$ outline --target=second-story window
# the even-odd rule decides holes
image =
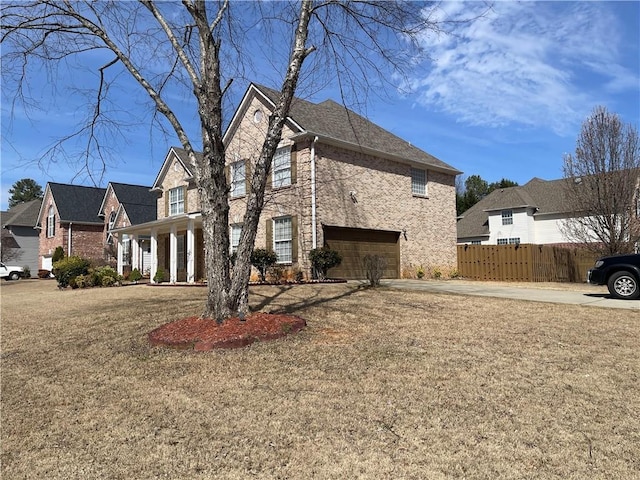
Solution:
[[[246,193],[246,167],[244,161],[239,161],[231,164],[230,166],[231,188],[231,196],[234,197],[244,196]]]
[[[179,214],[184,213],[185,209],[184,200],[184,187],[177,187],[169,190],[169,215],[171,216]]]
[[[412,194],[416,196],[426,196],[427,192],[426,181],[427,183],[426,174],[426,170],[411,168],[411,184]]]
[[[242,224],[233,224],[235,225],[231,225],[231,232],[230,239],[231,253],[235,253],[237,251],[240,239],[240,235],[242,227]]]
[[[48,211],[46,235],[48,237],[53,237],[55,234],[55,212],[53,206],[50,206],[50,207]]]
[[[511,210],[504,210],[501,212],[502,220],[502,225],[512,225],[513,223],[513,211]]]
[[[110,234],[110,231],[114,226],[116,214],[115,210],[110,213],[108,225],[107,242],[108,246],[113,244],[113,236],[111,232]]]
[[[291,147],[285,147],[283,148],[278,148],[275,153],[273,160],[272,175],[273,175],[272,182],[273,188],[277,188],[291,185],[292,181],[291,166]]]

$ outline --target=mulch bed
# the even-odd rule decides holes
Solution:
[[[256,341],[264,341],[277,339],[289,334],[295,333],[306,327],[306,321],[298,316],[285,314],[271,314],[259,312],[248,315],[243,322],[238,318],[227,319],[223,324],[219,325],[212,319],[205,319],[195,316],[182,319],[160,326],[148,334],[149,341],[152,345],[206,351],[216,348],[238,348],[246,346]]]

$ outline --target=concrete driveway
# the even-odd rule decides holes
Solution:
[[[595,286],[584,284],[515,284],[492,282],[478,282],[462,280],[417,280],[395,279],[393,280],[382,280],[382,285],[394,288],[457,294],[505,298],[551,303],[570,304],[636,310],[640,311],[640,300],[620,300],[611,298],[605,286]]]

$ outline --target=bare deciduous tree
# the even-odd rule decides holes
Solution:
[[[40,0],[29,2],[2,2],[3,73],[16,87],[16,101],[33,106],[28,87],[32,65],[76,69],[92,64],[96,84],[89,91],[91,108],[77,130],[55,144],[48,153],[50,159],[63,153],[65,141],[84,139],[82,168],[93,178],[102,179],[109,158],[106,135],[122,135],[122,115],[114,115],[108,107],[112,92],[120,84],[131,90],[131,79],[147,94],[154,110],[153,119],[165,130],[173,131],[188,154],[200,200],[209,292],[203,316],[221,321],[238,311],[247,312],[250,259],[263,206],[266,180],[306,61],[309,65],[304,77],[311,88],[336,80],[344,98],[352,93],[356,99],[393,78],[418,57],[420,34],[442,31],[443,23],[432,15],[437,6],[431,3],[358,0],[314,2],[310,0],[265,3],[189,0],[179,3],[144,0],[137,2]],[[274,67],[273,79],[281,84],[280,96],[269,120],[269,127],[253,172],[236,260],[232,269],[229,260],[229,188],[225,175],[225,147],[223,139],[227,90],[233,80],[251,70],[251,54],[261,55]],[[197,131],[189,131],[185,117],[195,113],[200,123]],[[183,104],[173,100],[190,96],[194,110],[182,113]],[[258,32],[262,41],[251,39]]]
[[[578,138],[574,155],[566,154],[564,160],[565,198],[572,217],[564,222],[562,229],[564,234],[572,241],[582,243],[589,249],[601,254],[632,253],[640,239],[639,206],[640,142],[637,129],[630,124],[623,123],[617,114],[611,113],[604,107],[598,106],[584,122]]]

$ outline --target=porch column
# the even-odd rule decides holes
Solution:
[[[119,275],[123,275],[123,242],[122,237],[123,237],[122,233],[118,233],[120,234],[117,234],[117,272]]]
[[[195,283],[195,244],[194,223],[194,219],[189,219],[187,223],[186,246],[187,270],[187,283]]]
[[[177,283],[177,225],[173,224],[170,231],[170,247],[169,251],[170,261],[170,283]]]
[[[139,241],[138,234],[134,234],[130,236],[131,260],[131,270],[137,268],[140,272],[140,265],[139,261],[140,257],[139,246]]]
[[[158,262],[157,236],[157,229],[152,227],[150,234],[151,235],[150,242],[151,257],[150,274],[150,281],[155,284],[154,278],[157,272]]]

